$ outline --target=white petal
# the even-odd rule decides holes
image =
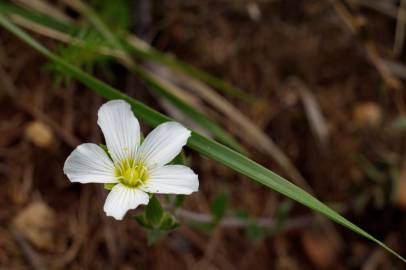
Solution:
[[[144,161],[149,169],[165,165],[177,156],[180,152],[182,148],[186,143],[191,134],[191,131],[187,129],[179,123],[175,122],[167,122],[156,127],[153,131],[149,133],[140,147],[138,153],[138,158]]]
[[[135,157],[135,154],[140,141],[140,128],[139,123],[133,113],[129,104],[122,100],[114,100],[106,103],[101,106],[98,112],[98,123],[104,135],[109,152],[113,159],[113,161],[117,163],[130,157]]]
[[[104,206],[104,210],[107,216],[112,216],[117,220],[121,220],[129,209],[135,209],[138,205],[143,204],[145,205],[148,204],[149,198],[148,194],[147,194],[141,190],[134,188],[129,188],[121,184],[116,184],[113,188],[107,197]]]
[[[189,194],[198,190],[199,183],[197,175],[189,168],[185,166],[179,165],[168,165],[156,168],[150,171],[149,177],[146,183],[142,188],[144,191],[152,193],[171,194]]]
[[[117,182],[114,171],[114,167],[113,163],[105,152],[102,148],[95,144],[90,143],[86,143],[78,146],[69,156],[66,160],[63,168],[64,172],[67,176],[71,182],[90,183],[113,183]]]

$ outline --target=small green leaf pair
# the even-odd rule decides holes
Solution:
[[[176,218],[171,214],[163,209],[158,199],[153,195],[145,209],[144,213],[139,215],[135,216],[135,219],[138,223],[140,225],[148,231],[148,244],[150,245],[157,241],[161,237],[168,233],[172,230],[176,229],[180,225]]]

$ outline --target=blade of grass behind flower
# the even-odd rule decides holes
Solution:
[[[200,153],[244,175],[322,214],[334,221],[346,227],[372,241],[379,245],[401,260],[406,264],[406,259],[362,229],[351,222],[311,195],[302,189],[257,163],[237,152],[219,143],[209,139],[193,131],[192,135],[188,142],[188,146]],[[90,89],[108,99],[123,99],[130,103],[136,116],[142,120],[153,126],[172,119],[160,113],[140,102],[122,93],[118,90],[100,81],[76,67],[65,62],[46,48],[0,13],[0,25],[1,25],[16,36],[52,61],[56,61],[73,77],[80,81]]]

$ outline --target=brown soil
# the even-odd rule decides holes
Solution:
[[[406,211],[390,193],[397,178],[391,174],[405,163],[405,135],[388,129],[392,120],[401,114],[405,101],[396,90],[387,86],[376,68],[368,59],[363,42],[351,33],[328,1],[258,1],[262,16],[257,22],[247,14],[247,1],[165,1],[155,1],[152,26],[147,36],[153,45],[230,82],[259,99],[258,103],[250,105],[236,98],[227,98],[267,133],[290,158],[321,200],[339,205],[347,217],[402,254],[406,254]],[[363,269],[405,269],[402,263],[370,242],[338,225],[333,225],[344,245],[335,248],[316,223],[307,224],[255,241],[247,237],[245,229],[219,228],[207,234],[183,223],[181,227],[152,246],[147,246],[146,234],[130,217],[120,223],[104,216],[102,207],[106,193],[101,186],[71,184],[63,174],[62,169],[64,161],[75,145],[82,142],[102,142],[101,134],[96,124],[96,112],[103,100],[77,83],[55,87],[52,74],[44,68],[45,59],[5,31],[1,29],[0,62],[2,71],[0,85],[0,174],[2,186],[0,193],[0,269],[28,269],[42,267],[60,269]],[[184,208],[208,214],[210,202],[225,188],[231,191],[230,209],[243,209],[254,216],[272,216],[285,198],[189,150],[192,161],[192,168],[199,173],[201,186],[199,193],[187,197]],[[94,72],[98,77],[159,110],[159,104],[139,80],[117,65],[108,65],[114,76],[107,76],[101,67]],[[327,146],[323,148],[312,129],[298,91],[290,85],[291,79],[300,80],[316,100],[329,131]],[[361,9],[367,23],[367,28],[381,55],[389,55],[394,33],[394,21],[376,13]],[[280,174],[286,176],[270,157],[244,144],[250,151],[250,157]],[[283,226],[288,226],[295,216],[311,216],[311,212],[296,203]],[[378,182],[364,164],[366,159],[384,176]],[[44,133],[45,141],[35,141],[36,132]],[[233,132],[236,128],[224,121],[223,126]],[[54,46],[48,40],[41,38],[44,43]]]

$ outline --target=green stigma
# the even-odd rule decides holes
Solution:
[[[133,188],[138,187],[146,182],[148,178],[148,171],[146,166],[141,162],[136,162],[132,159],[129,159],[122,161],[120,165],[116,167],[115,172],[116,176],[123,185]]]

